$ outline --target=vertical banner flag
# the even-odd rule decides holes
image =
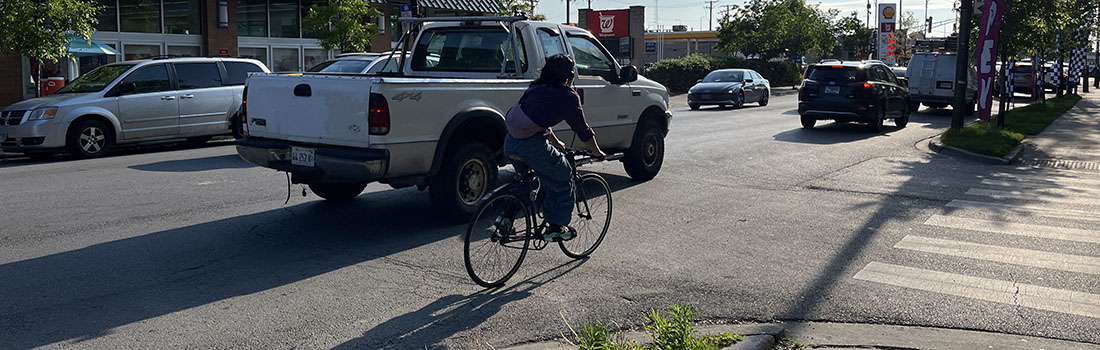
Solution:
[[[978,109],[978,117],[982,120],[989,120],[992,107],[992,94],[996,76],[995,67],[997,60],[997,46],[1002,15],[1004,0],[988,0],[983,4],[979,27],[975,57],[977,69],[978,91],[977,105]]]
[[[1033,65],[1032,94],[1032,99],[1037,100],[1040,98],[1040,93],[1042,93],[1044,72],[1043,70],[1044,66],[1041,55],[1041,48],[1036,46],[1034,56],[1032,61]]]
[[[890,3],[879,3],[879,13],[878,17],[879,25],[878,41],[876,59],[882,61],[890,67],[896,65],[896,50],[897,46],[896,41],[896,19],[900,12],[896,4]]]

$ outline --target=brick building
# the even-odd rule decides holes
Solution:
[[[139,59],[159,55],[213,56],[240,56],[258,59],[274,71],[301,71],[337,54],[321,48],[320,41],[301,28],[301,21],[311,6],[328,0],[94,0],[104,7],[92,40],[113,47],[122,55],[81,56],[72,64],[50,65],[45,71],[71,78],[101,65],[120,60]],[[0,107],[35,96],[30,84],[29,63],[25,57],[0,55]],[[497,0],[418,0],[421,15],[430,16],[486,15],[496,13],[500,5]],[[370,47],[371,52],[387,51],[400,35],[400,26],[397,22],[401,5],[409,4],[409,0],[365,0],[381,12],[378,22],[381,33],[372,39]]]

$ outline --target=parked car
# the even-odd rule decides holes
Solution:
[[[732,106],[739,109],[746,103],[758,103],[762,106],[768,105],[770,94],[770,83],[757,72],[747,69],[724,69],[710,72],[702,79],[698,80],[696,85],[690,88],[688,94],[688,105],[692,110],[696,110],[705,105]]]
[[[66,150],[78,157],[85,158],[103,156],[116,144],[184,138],[191,142],[204,142],[213,136],[233,133],[240,130],[240,123],[236,116],[245,82],[250,73],[270,72],[261,62],[249,59],[225,58],[166,58],[118,62],[99,67],[77,78],[53,95],[24,101],[11,105],[0,112],[0,147],[9,152],[20,152],[33,157],[42,157]]]
[[[1018,62],[1011,67],[1009,69],[1012,75],[1013,92],[1018,93],[1031,93],[1034,88],[1035,78],[1034,66],[1028,61]],[[995,93],[999,94],[1004,85],[1004,76],[998,75],[997,84],[995,87]],[[998,68],[998,74],[1000,73],[1000,68]]]
[[[906,78],[907,67],[901,66],[891,66],[890,69],[895,75],[896,77],[901,78]]]
[[[322,62],[308,69],[306,73],[349,74],[364,74],[384,72],[395,72],[399,71],[400,60],[399,59],[400,55],[395,55],[391,58],[390,53],[366,53],[342,54],[334,59]]]
[[[259,166],[290,172],[292,182],[308,184],[315,194],[329,200],[347,200],[357,197],[368,183],[380,181],[396,188],[410,186],[428,189],[433,205],[450,217],[468,217],[497,180],[497,167],[505,163],[501,150],[506,130],[504,120],[505,112],[517,103],[550,55],[565,54],[575,58],[577,74],[573,86],[579,93],[586,117],[605,152],[626,152],[622,161],[627,174],[636,179],[647,180],[656,176],[663,163],[664,141],[671,118],[667,88],[638,75],[634,66],[622,67],[591,33],[578,27],[549,23],[488,17],[481,21],[464,18],[428,18],[416,37],[409,36],[413,52],[397,76],[303,74],[299,75],[256,74],[247,83],[246,137],[237,141],[237,150],[243,159]],[[564,122],[553,129],[566,144],[580,145]]]
[[[802,126],[807,129],[813,128],[817,120],[833,120],[841,122],[858,122],[868,124],[872,130],[881,131],[885,119],[893,119],[898,128],[903,128],[907,125],[911,111],[908,107],[910,96],[906,88],[906,79],[896,77],[886,65],[878,62],[843,62],[812,65],[808,71],[808,75],[799,90],[798,110]]]
[[[936,108],[943,108],[949,106],[953,102],[954,96],[957,54],[953,53],[927,52],[919,52],[914,54],[907,69],[908,88],[911,96],[909,108],[914,112],[918,110],[921,104]],[[976,109],[977,83],[976,70],[971,65],[968,69],[965,106],[967,114],[973,114]]]

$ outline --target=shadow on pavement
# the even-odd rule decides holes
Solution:
[[[233,145],[233,138],[224,138],[222,139],[217,139],[201,144],[194,144],[188,143],[182,140],[164,141],[159,141],[130,145],[115,145],[112,150],[101,158],[107,158],[139,154],[188,150]],[[29,158],[20,153],[9,153],[5,152],[0,155],[0,168],[4,168],[38,164],[43,164],[82,160],[60,152],[57,154],[38,159]]]
[[[158,172],[193,172],[224,169],[228,169],[249,168],[254,166],[245,161],[235,154],[216,156],[202,158],[173,160],[130,166],[129,169]]]
[[[509,303],[521,300],[531,295],[531,291],[570,272],[584,264],[585,260],[575,260],[557,266],[524,280],[517,282],[511,282],[504,289],[489,289],[466,296],[454,294],[442,297],[418,310],[387,320],[364,333],[362,337],[350,340],[332,349],[422,349],[433,348],[443,341],[462,331],[475,328],[500,311],[503,306]]]
[[[819,125],[812,129],[799,128],[786,131],[773,135],[773,139],[779,141],[788,142],[818,144],[836,144],[854,142],[881,136],[887,136],[892,132],[899,130],[891,121],[887,121],[883,132],[872,132],[867,125],[855,123],[840,123],[825,121],[819,121]]]

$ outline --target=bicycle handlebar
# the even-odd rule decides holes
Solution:
[[[565,150],[565,155],[573,159],[573,161],[579,165],[602,161],[606,161],[617,160],[623,158],[624,154],[620,152],[606,155],[605,157],[593,157],[590,150],[567,148]],[[578,159],[578,155],[583,158]]]

